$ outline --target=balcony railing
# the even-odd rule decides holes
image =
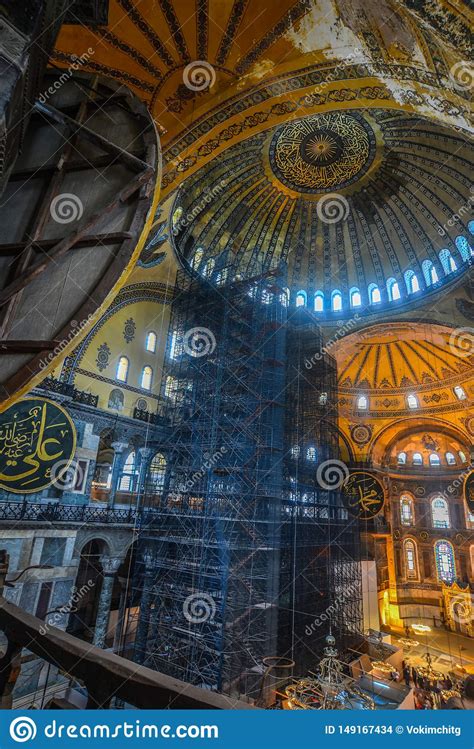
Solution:
[[[107,709],[113,697],[141,709],[253,709],[250,704],[199,688],[132,662],[115,654],[93,646],[50,625],[45,633],[45,623],[0,596],[0,629],[6,636],[9,645],[0,660],[0,708],[12,709],[12,694],[21,669],[21,651],[25,648],[47,662],[57,667],[68,676],[84,685],[88,693],[87,709]]]
[[[44,380],[38,386],[39,389],[45,390],[51,393],[55,393],[71,397],[73,401],[86,405],[97,407],[98,401],[98,396],[78,389],[73,385],[56,379],[52,377],[49,377]]]
[[[81,506],[75,505],[65,505],[57,503],[41,504],[26,502],[0,502],[0,520],[13,521],[77,522],[84,523],[113,524],[134,524],[137,517],[137,510],[133,507],[120,509],[112,507],[98,508],[88,505]]]

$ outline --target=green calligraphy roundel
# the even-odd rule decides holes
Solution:
[[[76,446],[76,428],[69,415],[63,407],[52,401],[42,398],[26,398],[13,405],[0,415],[0,487],[10,492],[23,494],[39,492],[60,479],[72,461]]]

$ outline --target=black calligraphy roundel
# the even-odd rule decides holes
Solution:
[[[381,482],[373,475],[367,472],[357,471],[350,474],[343,484],[341,488],[344,506],[352,516],[367,520],[372,518],[379,514],[383,507],[385,498],[384,488]]]
[[[58,404],[43,398],[26,398],[13,405],[0,415],[0,487],[10,492],[23,494],[41,491],[59,479],[72,461],[76,446],[76,431],[75,426],[66,410]]]
[[[466,503],[471,514],[474,515],[474,471],[471,471],[466,477],[464,483],[464,494]]]

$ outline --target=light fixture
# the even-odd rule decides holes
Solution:
[[[420,633],[424,633],[431,632],[431,627],[427,625],[420,623],[416,623],[411,625],[411,627],[415,632]]]

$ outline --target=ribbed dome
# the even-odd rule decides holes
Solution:
[[[288,261],[291,298],[312,307],[315,294],[323,295],[323,310],[343,312],[353,306],[372,309],[379,303],[390,302],[402,304],[404,299],[419,298],[424,290],[450,280],[470,262],[469,144],[464,134],[442,128],[438,124],[406,114],[376,109],[367,112],[339,111],[295,119],[275,129],[254,136],[234,146],[189,178],[178,193],[173,212],[175,245],[181,257],[209,278],[222,282],[222,268],[233,265],[232,273],[253,274],[282,260]],[[340,303],[330,302],[340,292]]]

